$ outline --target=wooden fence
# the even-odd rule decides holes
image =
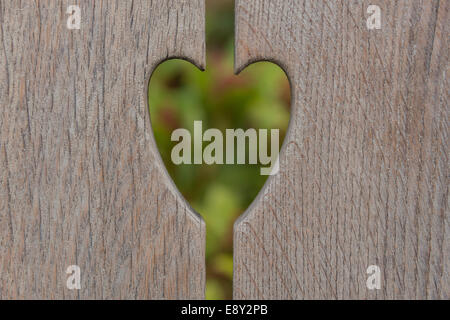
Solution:
[[[449,0],[388,0],[236,0],[236,71],[258,60],[273,60],[286,71],[292,86],[292,111],[289,131],[280,156],[280,172],[270,180],[248,211],[236,222],[234,230],[234,297],[238,299],[450,299],[450,233],[448,201],[448,138]],[[203,299],[205,287],[205,226],[202,219],[192,211],[169,178],[154,141],[148,112],[147,89],[152,70],[167,58],[182,57],[205,69],[204,0],[32,0],[28,1],[0,0],[0,299]],[[81,269],[81,290],[69,290],[67,268],[75,264]],[[375,5],[381,9],[381,29],[368,29],[368,6]],[[368,267],[375,265],[381,273],[380,289],[371,290],[367,287]],[[81,28],[69,29],[67,8],[72,5],[80,7]]]

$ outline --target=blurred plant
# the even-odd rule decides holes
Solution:
[[[206,223],[207,235],[206,265],[207,269],[207,299],[230,299],[232,295],[232,276],[233,272],[232,233],[233,223],[247,208],[265,183],[267,176],[260,176],[259,165],[185,165],[175,166],[171,160],[171,150],[176,143],[171,141],[171,133],[178,128],[187,128],[193,135],[193,125],[195,120],[203,120],[203,130],[210,128],[218,128],[224,132],[228,128],[276,128],[280,129],[280,139],[284,139],[289,120],[290,92],[289,84],[284,73],[278,66],[268,63],[260,63],[250,66],[238,76],[233,75],[233,31],[234,10],[232,0],[207,1],[207,36],[208,58],[206,72],[201,72],[188,62],[177,60],[168,61],[160,65],[152,76],[149,93],[149,103],[152,126],[157,144],[169,173],[180,191],[195,210],[201,214]]]

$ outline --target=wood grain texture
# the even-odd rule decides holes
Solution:
[[[92,0],[76,1],[33,0],[28,1],[0,0],[0,299],[142,299],[203,298],[205,281],[205,229],[203,221],[186,204],[168,177],[153,138],[148,111],[147,88],[151,73],[158,63],[169,57],[183,57],[204,67],[204,1],[198,0],[147,1]],[[69,291],[66,287],[66,268],[70,265],[80,265],[82,290]],[[82,13],[81,30],[67,30],[67,5],[79,5]]]
[[[273,60],[285,69],[291,81],[293,97],[290,128],[280,157],[281,169],[279,174],[271,178],[259,197],[244,216],[235,224],[234,249],[234,297],[250,299],[401,299],[450,298],[450,237],[448,187],[448,74],[449,0],[350,1],[344,0],[321,1],[313,0],[236,0],[236,71],[257,60]],[[379,5],[382,11],[382,29],[371,31],[366,29],[367,7],[371,4]],[[366,287],[368,265],[378,265],[382,270],[381,290],[369,291]]]

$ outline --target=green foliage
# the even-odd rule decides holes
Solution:
[[[181,192],[195,210],[201,214],[206,222],[207,234],[207,250],[206,254],[207,272],[207,299],[231,298],[232,264],[232,232],[233,224],[237,217],[245,211],[265,183],[267,176],[260,176],[260,165],[174,165],[171,160],[171,151],[176,142],[171,142],[171,133],[178,128],[186,128],[193,134],[193,125],[196,120],[203,120],[203,130],[210,128],[217,128],[224,132],[228,128],[276,128],[280,129],[280,139],[283,139],[288,125],[290,99],[288,82],[284,73],[279,67],[269,63],[259,63],[248,68],[238,76],[233,75],[233,29],[228,27],[234,16],[230,4],[222,6],[208,15],[210,37],[217,32],[219,41],[214,41],[208,52],[208,62],[206,71],[201,72],[188,62],[177,60],[167,61],[159,66],[152,77],[149,89],[149,103],[152,126],[157,144],[169,173]]]

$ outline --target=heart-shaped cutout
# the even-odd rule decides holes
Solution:
[[[149,86],[149,106],[151,123],[157,145],[168,173],[183,196],[204,219],[206,223],[206,257],[207,283],[206,298],[211,299],[224,299],[232,297],[233,247],[233,223],[250,205],[262,189],[276,160],[287,130],[290,114],[290,85],[285,73],[275,64],[268,62],[261,62],[251,65],[238,75],[233,74],[233,36],[232,28],[225,45],[209,44],[207,69],[202,72],[189,62],[181,60],[169,60],[160,64],[153,73]],[[245,158],[239,157],[239,139],[234,140],[234,146],[230,146],[230,129],[236,132],[239,128],[245,133],[250,133],[241,148],[245,154]],[[220,18],[210,18],[206,21],[217,21],[221,23]],[[208,30],[214,30],[214,26],[210,26]]]

